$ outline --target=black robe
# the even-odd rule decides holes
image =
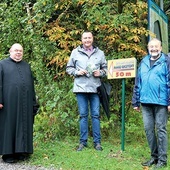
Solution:
[[[21,153],[26,153],[30,154],[33,153],[33,105],[36,103],[33,79],[30,67],[25,61],[16,62],[10,58],[8,58],[0,61],[0,103],[3,104],[3,107],[0,111],[0,155],[8,154]]]

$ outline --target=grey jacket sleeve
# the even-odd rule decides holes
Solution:
[[[75,50],[73,50],[71,54],[68,62],[66,66],[66,71],[69,75],[73,75],[75,78],[77,76],[77,72],[80,71],[76,69],[76,62],[74,58],[75,52]]]

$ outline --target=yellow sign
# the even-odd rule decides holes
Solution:
[[[125,59],[122,59],[108,60],[108,79],[112,79],[129,78],[136,77],[136,58],[129,58]]]

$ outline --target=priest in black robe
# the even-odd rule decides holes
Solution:
[[[9,50],[10,54],[9,58],[4,59],[0,61],[0,154],[5,162],[9,163],[13,163],[19,160],[23,160],[33,153],[33,123],[35,111],[34,113],[34,107],[36,104],[36,100],[34,86],[33,78],[30,66],[29,64],[22,60],[23,56],[23,48],[20,44],[16,43]]]

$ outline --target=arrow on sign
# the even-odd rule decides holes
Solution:
[[[114,66],[113,62],[111,62],[109,70],[109,74],[110,74],[112,78],[113,76]]]

